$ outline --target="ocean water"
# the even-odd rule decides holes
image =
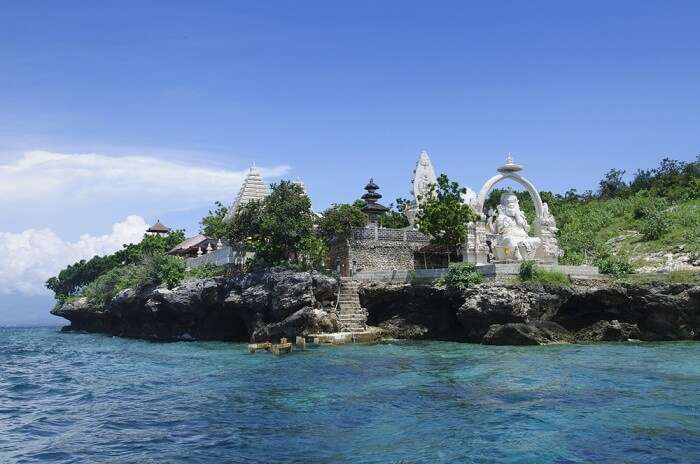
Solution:
[[[700,343],[610,344],[535,347],[496,347],[438,342],[320,347],[278,358],[266,353],[248,354],[245,345],[209,342],[161,344],[89,334],[63,334],[52,328],[0,330],[0,463],[539,463],[700,463]]]

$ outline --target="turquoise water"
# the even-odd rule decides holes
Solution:
[[[591,463],[700,463],[700,343],[612,344],[535,347],[494,347],[442,342],[322,347],[277,358],[266,353],[248,354],[244,344],[188,343],[161,344],[89,334],[63,334],[45,329],[0,329],[0,463],[273,463]]]

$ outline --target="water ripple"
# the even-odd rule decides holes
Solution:
[[[582,463],[595,462],[700,463],[700,343],[616,344],[539,347],[490,347],[450,343],[391,343],[374,346],[322,347],[278,359],[266,354],[249,355],[243,345],[220,343],[184,343],[160,344],[89,334],[62,334],[53,329],[0,329],[0,463],[207,463],[211,462],[368,463]]]

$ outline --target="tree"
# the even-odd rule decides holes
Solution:
[[[224,218],[229,210],[220,202],[216,200],[214,211],[209,211],[207,215],[200,220],[200,233],[211,238],[220,239],[225,237],[227,225],[224,222]]]
[[[250,201],[237,212],[231,223],[226,226],[225,237],[231,243],[244,243],[253,247],[256,253],[256,264],[268,266],[291,262],[296,263],[300,262],[306,246],[313,246],[317,252],[317,243],[308,238],[313,235],[314,218],[309,198],[304,192],[302,187],[289,181],[283,181],[278,184],[271,184],[271,194],[261,201]]]
[[[427,198],[419,198],[422,203],[417,216],[417,221],[419,230],[431,236],[434,244],[457,245],[463,243],[467,236],[467,224],[476,220],[477,216],[468,205],[463,202],[462,195],[467,189],[461,188],[457,182],[451,182],[447,176],[443,174],[437,178],[437,185],[431,185]]]
[[[599,197],[606,199],[615,197],[625,192],[627,185],[623,179],[625,172],[624,170],[610,169],[599,183]]]
[[[405,213],[405,209],[410,203],[409,199],[397,198],[395,204],[391,203],[389,206],[389,210],[382,215],[380,219],[380,223],[383,227],[397,229],[408,227],[410,224],[408,218]]]
[[[240,243],[255,247],[255,240],[259,237],[260,231],[260,226],[263,209],[263,202],[258,200],[252,200],[238,208],[235,215],[230,223],[226,224],[224,231],[224,238],[231,244]]]
[[[328,244],[335,239],[345,239],[349,238],[352,227],[362,227],[366,225],[367,221],[367,217],[360,207],[355,204],[334,204],[323,212],[321,217],[317,222],[317,232],[322,239]]]
[[[264,262],[271,265],[289,261],[298,262],[301,254],[304,250],[303,245],[308,236],[313,234],[314,217],[311,208],[310,200],[301,186],[289,181],[282,181],[278,184],[271,184],[271,194],[264,200],[260,223],[259,237],[256,251]]]

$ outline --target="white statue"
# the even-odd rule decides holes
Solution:
[[[517,197],[513,192],[508,191],[502,194],[498,208],[498,214],[492,226],[494,232],[497,236],[497,241],[495,249],[496,258],[499,260],[513,260],[518,261],[534,259],[542,240],[538,237],[530,237],[528,234],[530,228],[524,215],[520,209]]]
[[[412,181],[413,185],[413,192],[412,192],[416,202],[419,203],[429,194],[431,185],[437,184],[437,178],[429,157],[426,151],[422,151],[421,153],[414,172],[414,177]]]

